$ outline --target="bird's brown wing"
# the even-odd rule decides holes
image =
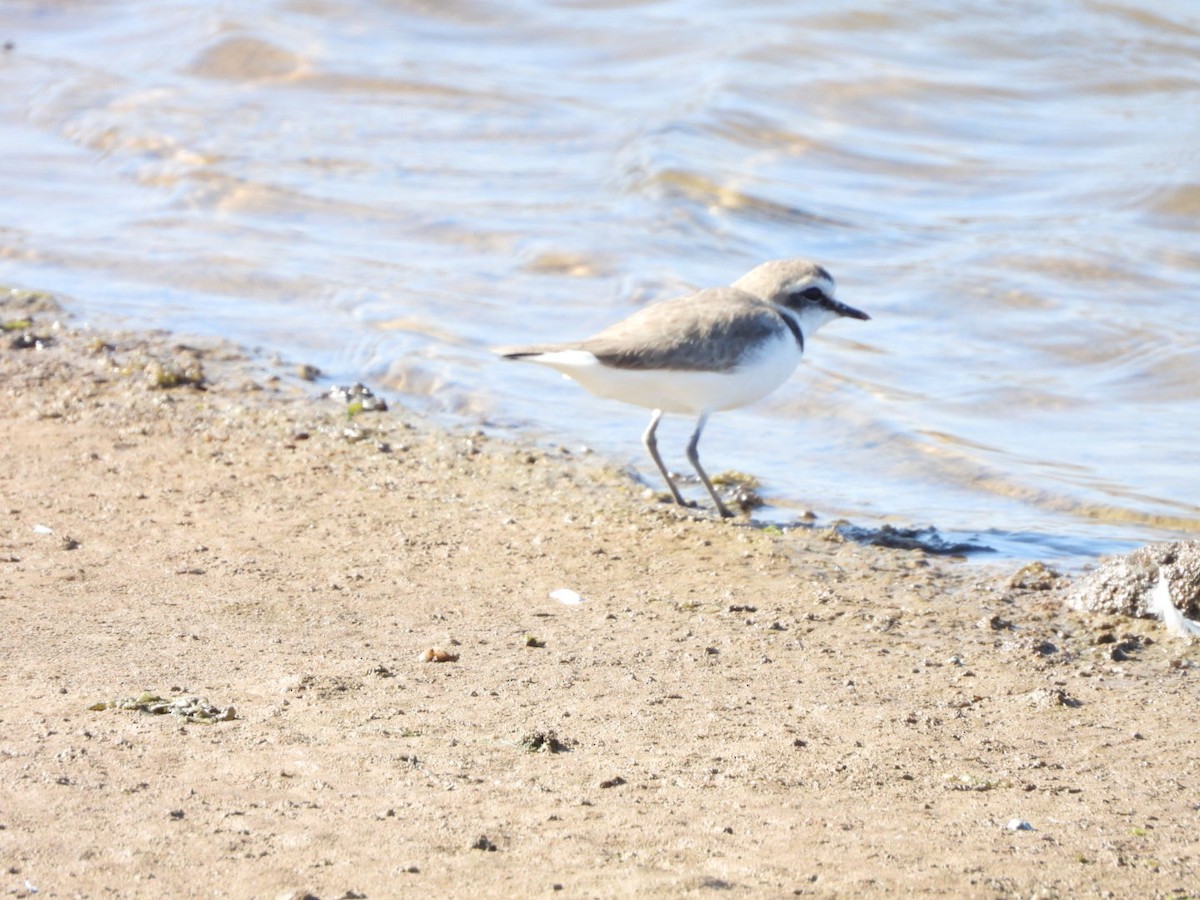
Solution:
[[[729,371],[736,367],[749,347],[787,331],[790,326],[770,304],[734,287],[710,289],[650,306],[584,341],[568,347],[590,352],[606,365],[620,368],[707,371]]]

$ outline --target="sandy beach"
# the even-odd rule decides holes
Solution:
[[[981,563],[845,542],[823,524],[784,530],[678,511],[596,456],[511,443],[434,424],[403,408],[355,412],[297,369],[212,340],[76,328],[51,299],[14,292],[0,309],[0,476],[0,890],[12,897],[224,897],[565,896],[769,896],[1172,897],[1200,895],[1200,767],[1195,715],[1200,651],[1148,621],[1074,613],[1063,602],[1069,580],[1035,566]]]

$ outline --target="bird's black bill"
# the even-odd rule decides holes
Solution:
[[[832,301],[830,308],[840,316],[853,318],[861,320],[870,320],[871,317],[865,312],[849,306],[839,301]]]

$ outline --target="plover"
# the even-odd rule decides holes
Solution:
[[[843,316],[867,321],[869,315],[834,299],[835,281],[826,269],[808,260],[775,260],[761,264],[728,287],[705,289],[693,294],[653,304],[585,340],[570,343],[494,348],[504,358],[538,363],[556,369],[595,395],[649,408],[654,411],[642,439],[677,504],[687,505],[658,453],[655,433],[664,412],[699,416],[686,455],[724,518],[732,515],[718,495],[699,460],[698,443],[710,413],[744,406],[772,392],[790,376],[802,357],[806,342],[824,323]]]

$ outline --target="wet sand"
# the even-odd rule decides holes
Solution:
[[[1194,713],[1200,652],[1148,622],[1074,613],[1064,605],[1068,579],[838,541],[823,527],[780,531],[674,511],[602,460],[442,429],[403,409],[354,414],[284,366],[229,346],[169,335],[52,328],[61,313],[34,302],[34,327],[0,335],[0,611],[0,888],[9,896],[391,897],[404,894],[510,896],[732,895],[1165,896],[1200,893],[1200,776]],[[214,718],[150,713],[118,702],[141,695],[205,697]],[[42,348],[12,346],[19,332],[51,338]],[[0,307],[5,322],[32,314],[28,302]],[[549,595],[565,587],[584,599],[567,605]],[[454,661],[425,661],[435,647]]]

